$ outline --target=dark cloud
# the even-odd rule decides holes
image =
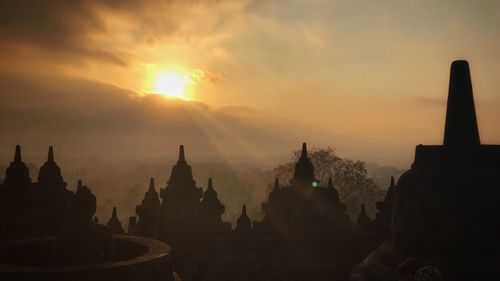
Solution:
[[[204,3],[208,9],[215,8],[217,4],[224,1],[193,0],[189,1],[174,0],[158,1],[148,0],[142,1],[126,0],[122,1],[114,0],[107,0],[103,1],[93,0],[2,0],[0,4],[0,39],[4,48],[11,47],[5,51],[10,53],[20,48],[32,48],[50,54],[55,55],[60,59],[89,59],[123,66],[127,65],[131,55],[117,47],[122,42],[116,41],[112,44],[103,44],[95,40],[96,36],[108,36],[114,40],[113,33],[106,24],[102,16],[113,14],[133,22],[134,27],[130,34],[136,41],[152,41],[167,36],[175,31],[181,21],[187,19],[179,18],[183,11]]]
[[[111,49],[103,49],[98,46],[93,46],[89,37],[89,33],[106,33],[106,28],[103,22],[96,12],[95,6],[92,1],[76,0],[48,0],[44,1],[30,0],[13,1],[8,0],[0,2],[0,39],[12,47],[25,47],[38,49],[57,55],[61,58],[68,57],[83,57],[120,65],[126,65],[126,60],[122,55]]]

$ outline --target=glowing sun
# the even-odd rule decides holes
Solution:
[[[189,76],[185,74],[181,74],[176,72],[159,72],[154,79],[153,92],[165,96],[170,97],[174,97],[186,100],[188,99],[188,86],[193,82]]]

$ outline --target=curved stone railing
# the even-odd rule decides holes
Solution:
[[[116,261],[107,263],[70,266],[58,266],[50,264],[52,250],[53,237],[38,238],[11,242],[0,247],[0,280],[5,281],[16,280],[60,280],[83,281],[98,281],[102,280],[117,281],[167,281],[178,280],[171,268],[171,251],[169,246],[157,240],[141,237],[121,235],[115,235]]]

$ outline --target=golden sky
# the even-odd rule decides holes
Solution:
[[[359,1],[293,0],[170,0],[162,1],[6,0],[0,2],[0,128],[0,159],[10,159],[14,144],[21,143],[29,153],[45,153],[45,146],[56,145],[64,156],[103,155],[107,157],[150,157],[175,153],[178,144],[184,144],[191,153],[200,157],[221,157],[229,161],[246,158],[272,164],[305,141],[312,146],[334,146],[341,155],[366,161],[405,167],[411,162],[416,143],[437,144],[442,142],[450,62],[456,59],[466,59],[470,62],[480,130],[483,143],[500,143],[500,35],[500,1],[439,1],[395,0]]]

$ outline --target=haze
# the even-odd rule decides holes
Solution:
[[[159,1],[36,1],[0,1],[0,162],[3,167],[11,161],[15,144],[22,144],[24,161],[39,165],[44,161],[48,145],[53,145],[65,177],[73,188],[77,177],[88,177],[97,190],[107,190],[107,196],[112,197],[114,185],[131,186],[135,183],[147,184],[149,176],[161,177],[158,186],[163,186],[180,144],[185,144],[189,162],[217,161],[235,166],[245,162],[266,170],[290,158],[290,153],[306,141],[311,146],[333,146],[341,156],[406,169],[412,159],[416,143],[437,144],[442,142],[450,61],[464,58],[470,62],[482,143],[500,143],[500,79],[500,4],[496,1],[267,1],[263,0]],[[100,167],[98,161],[106,161],[116,172],[114,176],[124,173],[123,167],[142,170],[135,178],[130,174],[119,180],[108,179],[100,184],[84,169]],[[129,214],[142,195],[141,188],[125,204]],[[162,171],[129,163],[161,163]],[[211,172],[195,172],[195,176],[202,185]],[[102,179],[107,170],[103,168],[98,174]],[[272,174],[265,173],[261,186]]]

